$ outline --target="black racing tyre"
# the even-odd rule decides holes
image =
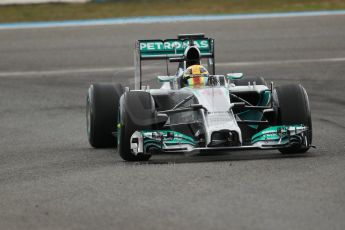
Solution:
[[[118,150],[119,154],[123,160],[128,161],[147,161],[152,156],[149,154],[142,154],[134,155],[130,147],[130,139],[132,135],[135,131],[143,130],[152,128],[153,121],[155,116],[155,107],[154,102],[152,96],[148,92],[136,91],[129,91],[124,94],[121,98],[120,103],[120,109],[118,131]]]
[[[240,79],[236,79],[232,80],[232,84],[233,83],[237,86],[247,86],[249,81],[252,86],[254,81],[256,84],[257,85],[263,85],[267,86],[267,84],[263,77],[247,77]]]
[[[124,90],[121,84],[101,84],[97,83],[91,85],[88,91],[87,96],[86,114],[88,139],[91,146],[95,148],[108,148],[117,146],[117,138],[113,134],[116,130],[119,106],[119,100],[124,91]]]
[[[310,146],[312,142],[312,124],[310,107],[309,103],[308,96],[305,89],[299,84],[290,84],[276,87],[273,93],[274,104],[278,105],[278,125],[294,125],[301,124],[307,126],[309,129],[307,136],[309,144]],[[285,153],[304,153],[308,151],[309,147],[293,146],[292,147],[279,149],[280,152]]]

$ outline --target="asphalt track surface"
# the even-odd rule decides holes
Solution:
[[[345,16],[323,16],[248,20],[86,27],[9,30],[0,30],[0,229],[314,229],[345,229],[345,159],[344,155],[345,113]],[[87,143],[85,127],[85,95],[89,84],[93,82],[120,82],[126,85],[132,84],[133,46],[137,38],[166,38],[188,32],[204,32],[216,39],[217,73],[242,71],[248,75],[260,75],[278,85],[294,82],[303,84],[308,92],[312,110],[315,148],[305,155],[283,155],[275,151],[251,151],[212,156],[156,155],[147,163],[127,163],[122,161],[114,149],[94,150]],[[154,76],[165,71],[151,67],[146,70],[146,82],[154,84]]]

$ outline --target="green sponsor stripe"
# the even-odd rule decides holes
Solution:
[[[171,55],[176,54],[180,55],[184,53],[184,51],[189,44],[188,40],[169,39],[164,41],[160,40],[151,40],[139,41],[139,49],[142,56],[147,56],[147,57],[155,55]],[[194,39],[194,44],[198,47],[202,55],[203,54],[207,54],[211,52],[210,43],[208,39],[196,39],[195,41]]]

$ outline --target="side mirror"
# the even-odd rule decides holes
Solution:
[[[173,76],[159,76],[157,77],[160,83],[169,82],[171,82],[177,77]]]
[[[227,75],[226,73],[226,78],[229,80],[234,80],[243,78],[243,73],[228,73]]]

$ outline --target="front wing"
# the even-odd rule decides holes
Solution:
[[[273,126],[265,129],[252,136],[250,145],[227,146],[217,147],[200,147],[198,142],[194,138],[172,130],[149,130],[137,131],[131,136],[130,148],[135,155],[140,154],[150,154],[154,152],[167,153],[175,153],[182,152],[197,153],[202,151],[229,150],[238,150],[261,149],[274,149],[285,148],[293,146],[300,146],[309,147],[311,143],[308,143],[308,127],[301,125],[294,125],[290,126]]]

